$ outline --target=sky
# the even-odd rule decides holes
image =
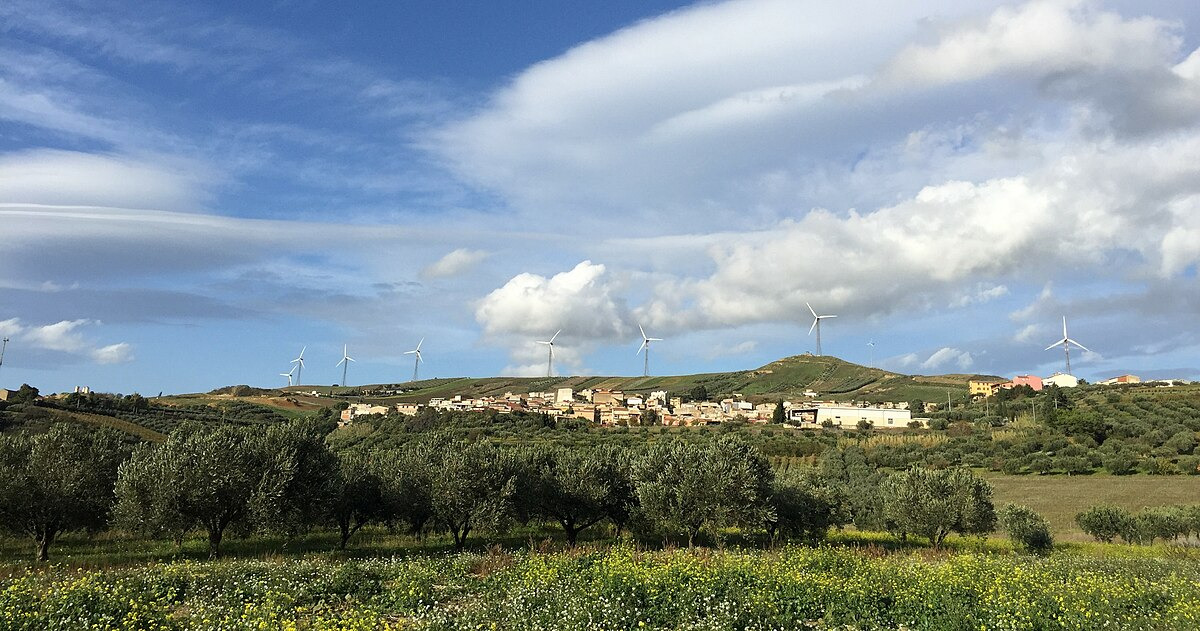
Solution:
[[[640,324],[652,338],[651,372],[672,374],[750,369],[817,348],[809,308],[839,317],[822,321],[823,353],[908,374],[1050,374],[1064,369],[1062,350],[1043,350],[1070,328],[1074,374],[1091,381],[1129,372],[1147,378],[1200,378],[1200,7],[1190,0],[911,2],[781,0],[552,2],[72,2],[9,0],[0,4],[0,336],[8,337],[0,385],[150,394],[203,391],[231,384],[284,386],[292,358],[305,349],[304,384],[337,384],[344,347],[352,358],[348,383],[398,383],[412,377],[413,347],[422,339],[424,377],[545,374],[546,340],[555,333],[555,374],[637,375],[642,369]]]

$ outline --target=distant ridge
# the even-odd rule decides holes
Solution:
[[[665,390],[673,394],[685,394],[703,385],[711,399],[739,394],[751,401],[762,402],[783,398],[803,399],[805,391],[814,391],[819,399],[885,401],[909,401],[913,399],[944,402],[948,390],[954,397],[966,393],[967,382],[976,375],[956,374],[932,376],[907,375],[855,364],[835,357],[804,354],[783,358],[752,370],[687,375],[635,377],[596,376],[447,378],[421,380],[416,382],[362,385],[344,389],[330,386],[296,386],[280,389],[291,394],[314,391],[326,394],[346,391],[403,390],[400,394],[384,397],[367,397],[407,402],[426,402],[433,398],[499,396],[507,392],[522,393],[571,388],[575,390],[602,388],[637,393]]]

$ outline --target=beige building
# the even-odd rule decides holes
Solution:
[[[904,409],[892,409],[846,406],[819,406],[817,407],[793,407],[790,411],[789,418],[794,422],[798,421],[803,426],[824,426],[827,422],[837,427],[851,429],[856,428],[861,421],[870,422],[874,428],[906,428],[912,419],[910,410]]]

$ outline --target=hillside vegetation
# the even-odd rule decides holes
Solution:
[[[603,388],[641,394],[658,391],[682,394],[703,386],[712,399],[740,394],[753,402],[765,402],[780,399],[803,399],[805,390],[816,392],[821,399],[884,401],[945,400],[948,392],[956,398],[965,395],[970,375],[910,376],[856,364],[828,356],[801,355],[781,359],[754,370],[669,376],[631,377],[599,376],[449,378],[395,384],[369,385],[346,388],[327,386],[295,386],[284,390],[292,393],[316,391],[324,394],[381,390],[403,390],[402,394],[386,397],[368,397],[372,400],[425,403],[434,398],[501,396],[506,393],[551,392],[559,388],[572,388],[576,390]]]

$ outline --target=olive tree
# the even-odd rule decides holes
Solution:
[[[479,442],[474,443],[446,442],[431,452],[430,497],[433,518],[446,528],[452,535],[456,549],[463,549],[470,533],[477,528],[498,525],[508,518],[515,486],[512,466],[505,460],[505,456],[489,443]]]
[[[162,445],[138,449],[121,467],[117,483],[117,514],[119,522],[131,530],[150,533],[173,531],[179,537],[188,529],[198,526],[205,530],[208,537],[210,558],[218,558],[223,537],[230,525],[245,526],[251,511],[251,504],[263,478],[264,467],[261,444],[249,430],[225,426],[214,430],[202,430],[186,427],[175,430]]]
[[[791,471],[776,475],[769,501],[773,510],[766,522],[767,535],[773,540],[778,536],[795,536],[811,541],[818,541],[823,538],[830,527],[844,525],[846,513],[840,508],[846,501],[842,494],[842,487],[824,483],[819,476],[811,472],[802,473]]]
[[[1111,543],[1115,537],[1122,533],[1122,525],[1131,518],[1129,514],[1125,509],[1114,506],[1101,505],[1091,507],[1077,514],[1075,518],[1076,522],[1084,532],[1100,542]]]
[[[523,454],[524,475],[519,478],[518,490],[522,503],[527,503],[532,514],[556,521],[562,526],[568,543],[574,545],[580,533],[606,519],[626,514],[635,500],[627,466],[620,450],[607,447],[595,447],[576,451],[558,447],[546,450],[539,450]]]
[[[998,513],[998,520],[1002,529],[1008,533],[1011,540],[1022,549],[1029,552],[1045,553],[1053,549],[1053,540],[1050,530],[1049,524],[1044,517],[1026,506],[1013,504],[1008,504]]]
[[[329,514],[339,530],[339,549],[345,549],[350,538],[365,525],[386,515],[383,494],[383,484],[377,461],[371,454],[353,451],[336,454],[337,463],[332,482],[333,494]]]
[[[252,511],[255,524],[262,530],[279,532],[291,538],[325,521],[332,508],[336,489],[337,458],[328,446],[320,426],[309,422],[300,421],[271,427],[257,446],[260,452],[261,476],[252,498]]]
[[[43,434],[0,435],[0,529],[30,536],[36,544],[38,561],[48,561],[50,548],[60,533],[77,530],[97,531],[106,525],[113,502],[113,491],[119,465],[129,454],[120,434],[109,430],[95,431],[78,425],[62,423],[53,425]]]
[[[993,492],[990,484],[965,469],[934,470],[916,467],[890,475],[884,482],[882,492],[885,515],[892,529],[902,535],[915,534],[928,538],[935,547],[940,547],[951,532],[982,535],[994,531],[996,523],[996,516],[991,497]]]
[[[705,445],[693,445],[679,441],[664,442],[652,446],[635,464],[633,474],[636,492],[643,515],[664,532],[685,534],[690,548],[703,529],[717,536],[722,528],[741,525],[761,525],[773,516],[768,502],[774,475],[764,456],[738,436],[723,436]]]

